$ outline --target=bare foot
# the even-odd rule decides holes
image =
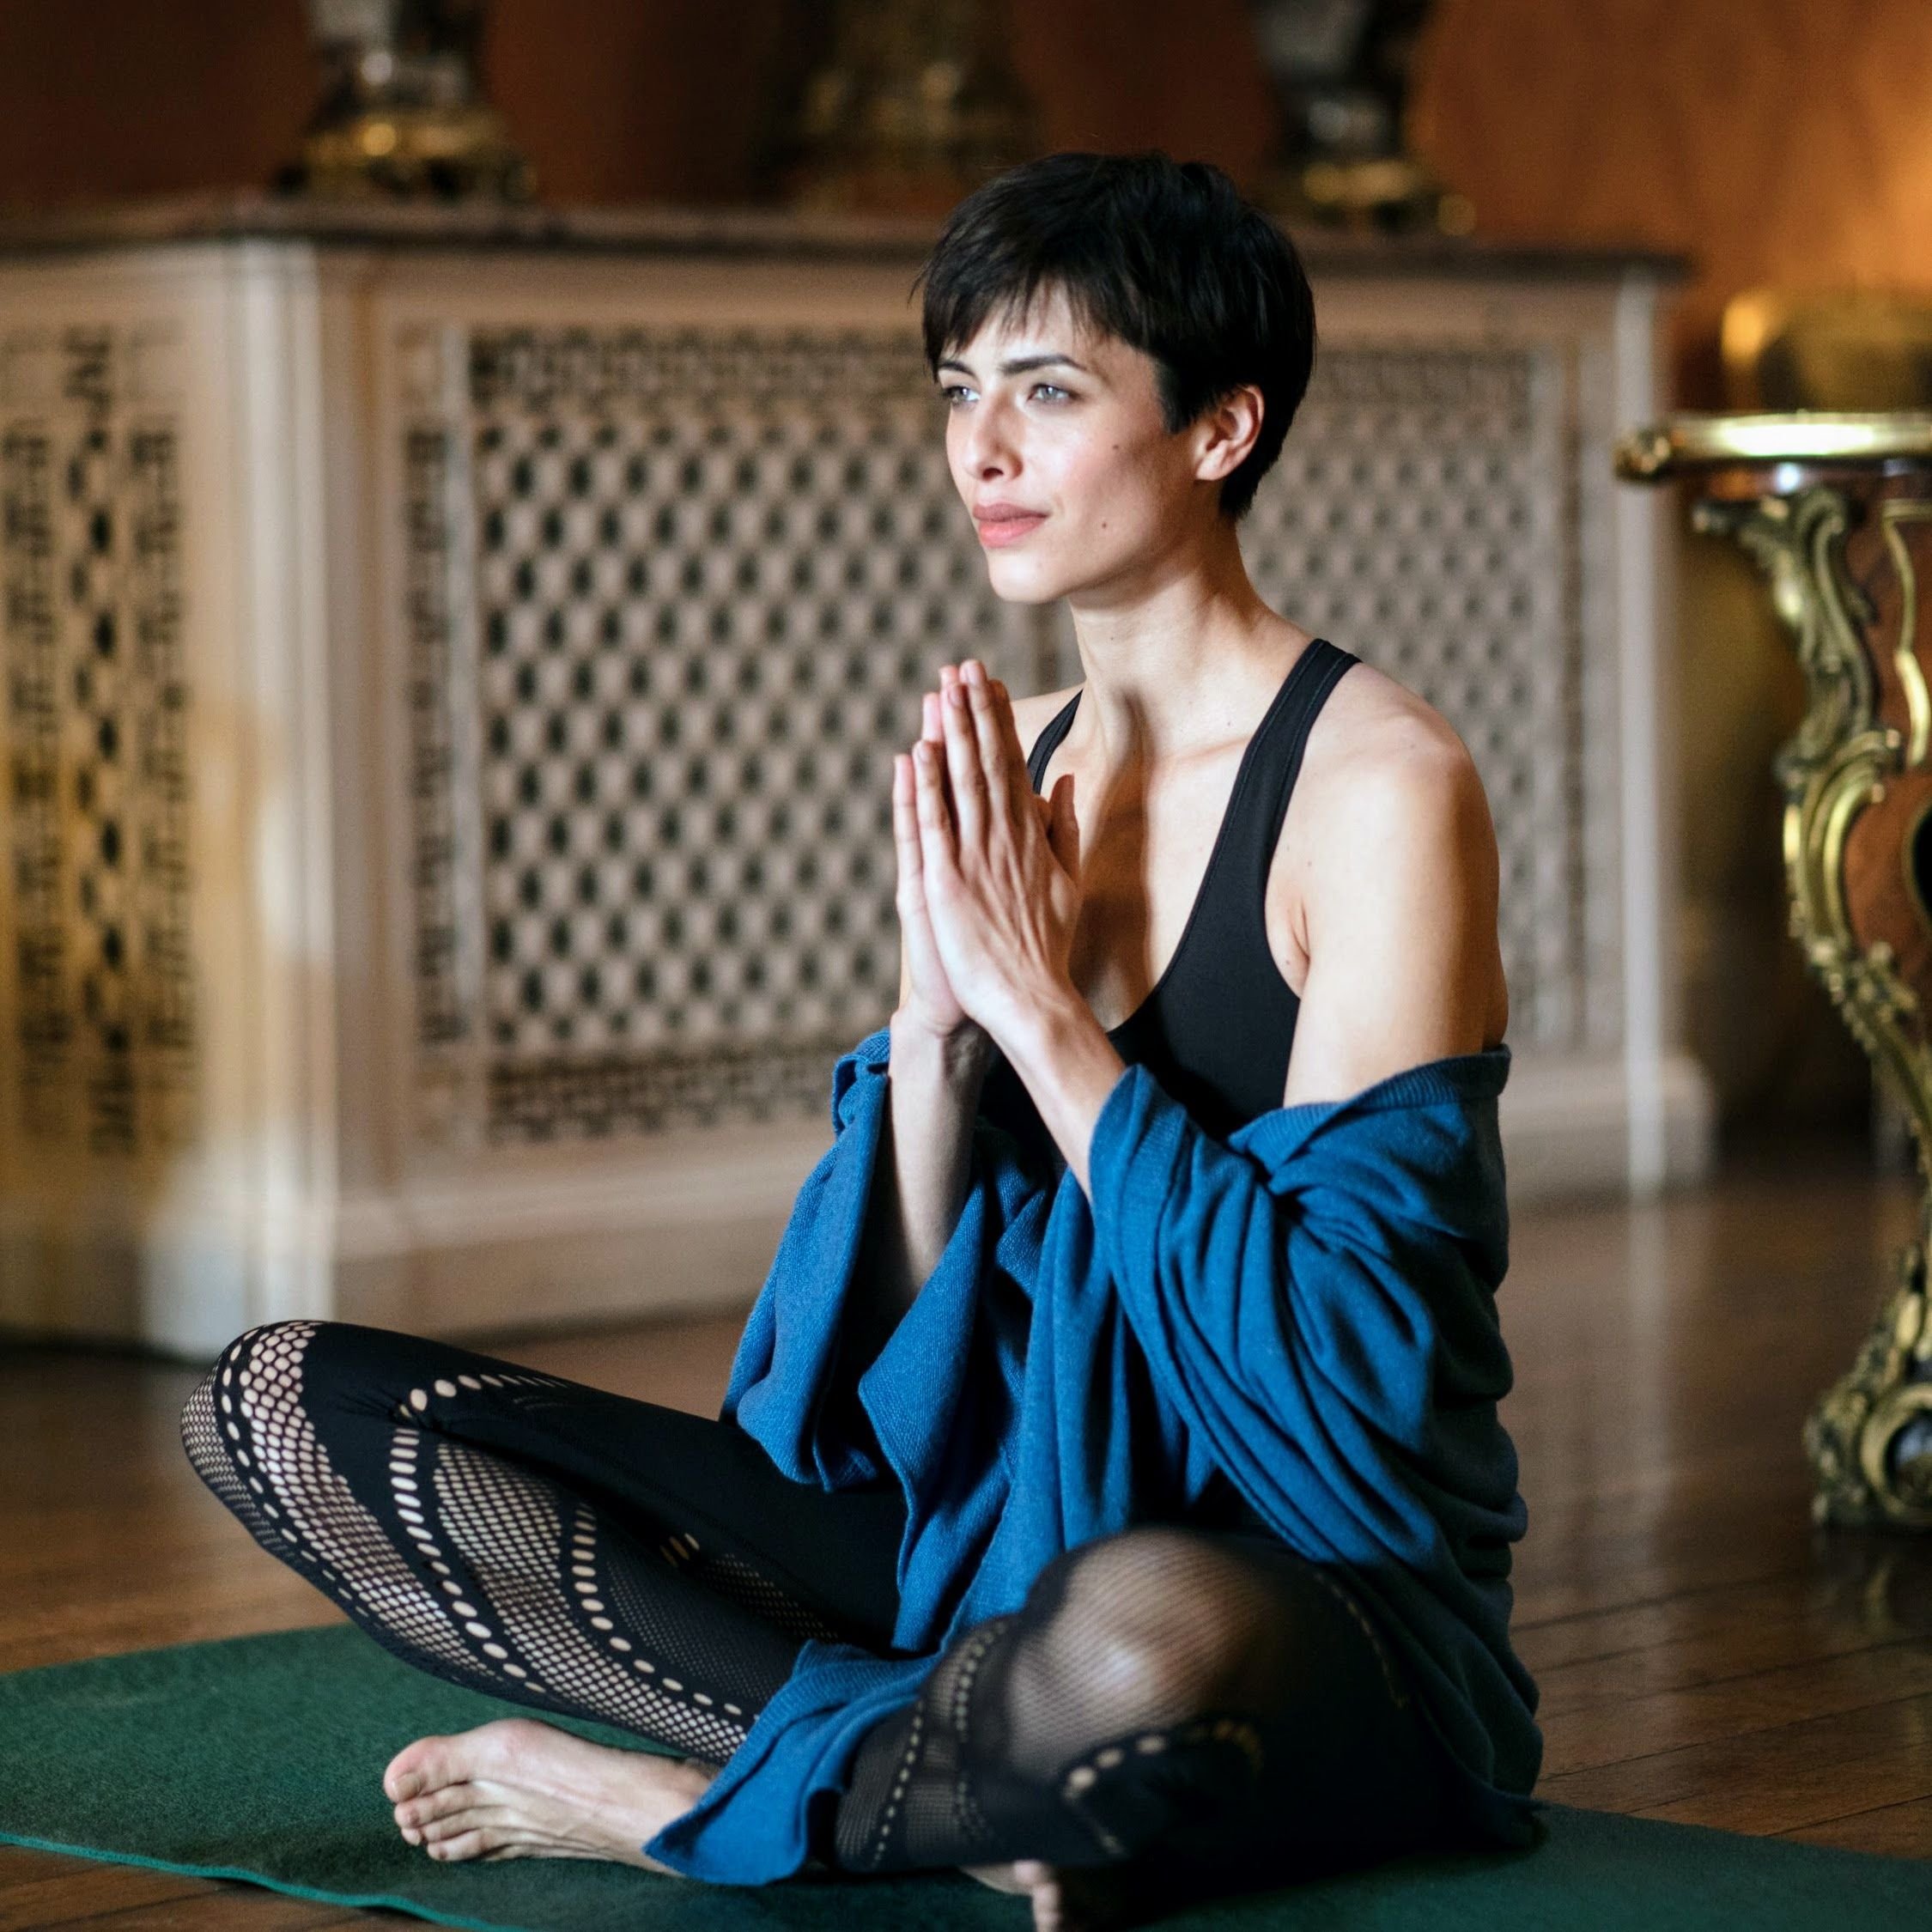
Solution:
[[[1024,1860],[1005,1864],[960,1868],[968,1874],[998,1890],[1030,1895],[1036,1932],[1097,1932],[1126,1923],[1128,1888],[1124,1874],[1116,1867],[1058,1868],[1042,1861]]]
[[[536,1719],[498,1720],[454,1735],[420,1738],[397,1754],[384,1771],[383,1784],[404,1838],[441,1861],[543,1856],[611,1860],[666,1874],[670,1868],[644,1855],[641,1847],[661,1826],[689,1808],[717,1774],[708,1765],[597,1745]]]

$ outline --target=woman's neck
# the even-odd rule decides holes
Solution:
[[[1133,586],[1110,586],[1103,596],[1069,599],[1085,684],[1073,725],[1082,756],[1110,771],[1158,765],[1250,731],[1310,635],[1268,608],[1250,583],[1230,525],[1218,541],[1194,548],[1189,555],[1153,562]]]

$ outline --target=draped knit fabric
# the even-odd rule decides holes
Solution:
[[[1393,1648],[1459,1772],[1467,1821],[1493,1843],[1526,1843],[1540,1749],[1534,1685],[1509,1643],[1510,1548],[1526,1528],[1515,1452],[1496,1410],[1511,1380],[1493,1299],[1506,1269],[1508,1221],[1496,1105],[1510,1067],[1508,1047],[1438,1060],[1393,1076],[1346,1100],[1273,1109],[1218,1139],[1203,1130],[1143,1065],[1127,1066],[1102,1107],[1090,1145],[1091,1204],[1010,1066],[994,1058],[973,1130],[969,1194],[938,1265],[875,1358],[854,1376],[841,1337],[887,1108],[889,1032],[880,1029],[838,1060],[831,1083],[835,1141],[804,1184],[736,1355],[722,1409],[790,1479],[829,1490],[896,1479],[906,1505],[892,1658],[814,1638],[708,1789],[643,1848],[676,1871],[719,1882],[764,1883],[799,1871],[847,1783],[866,1732],[914,1703],[939,1652],[971,1625],[1018,1610],[1042,1571],[1063,1552],[1143,1522],[1179,1522],[1226,1480],[1291,1550],[1334,1574]]]

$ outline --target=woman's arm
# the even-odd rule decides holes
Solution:
[[[990,1037],[960,1009],[933,945],[925,898],[911,757],[894,759],[893,815],[902,945],[898,1001],[890,1022],[886,1104],[854,1285],[841,1327],[844,1357],[861,1371],[875,1359],[949,1245],[970,1185],[971,1146],[980,1093],[993,1051]],[[944,666],[940,692],[923,698],[921,740],[939,742],[945,693],[958,678],[953,666]]]
[[[1308,799],[1298,859],[1308,961],[1282,1101],[1284,1107],[1352,1096],[1387,1076],[1438,1057],[1476,1052],[1504,1036],[1509,1000],[1498,940],[1499,863],[1496,837],[1481,779],[1464,744],[1444,723],[1400,717],[1383,722],[1338,781]]]
[[[981,1091],[993,1051],[990,1039],[976,1029],[944,1041],[901,1012],[892,1016],[887,1108],[854,1285],[846,1315],[848,1343],[860,1370],[875,1358],[937,1264],[957,1226],[969,1186],[973,1133]]]

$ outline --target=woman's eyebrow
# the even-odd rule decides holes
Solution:
[[[1008,359],[997,364],[997,373],[1006,375],[1016,374],[1049,366],[1062,365],[1084,374],[1091,374],[1087,368],[1071,356],[1059,352],[1047,352]],[[973,374],[969,365],[957,358],[941,359],[936,366],[937,370],[954,369],[969,376]]]

